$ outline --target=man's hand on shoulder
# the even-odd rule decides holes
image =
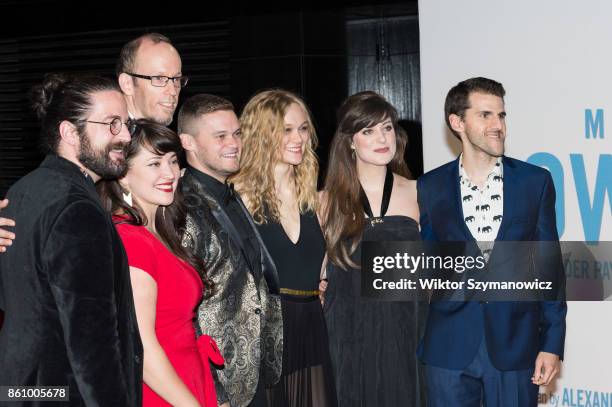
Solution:
[[[559,356],[555,354],[541,351],[536,358],[534,373],[532,377],[532,383],[538,385],[548,385],[557,374],[559,372],[560,364]]]

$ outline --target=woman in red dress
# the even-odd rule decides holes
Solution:
[[[117,229],[127,252],[138,324],[144,348],[144,373],[143,406],[218,406],[209,361],[222,366],[223,361],[214,342],[210,337],[203,335],[197,340],[194,325],[194,311],[205,294],[212,288],[208,283],[201,260],[195,257],[181,246],[181,232],[184,228],[186,218],[177,189],[180,173],[177,154],[182,150],[177,134],[165,127],[146,120],[138,120],[127,155],[128,173],[118,181],[110,181],[103,184],[100,191],[104,204],[113,212]]]

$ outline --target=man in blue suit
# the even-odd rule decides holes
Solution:
[[[427,173],[418,180],[417,186],[423,239],[433,241],[558,241],[555,217],[555,191],[549,171],[503,155],[506,131],[504,99],[505,91],[501,83],[485,78],[472,78],[459,83],[449,91],[445,104],[445,116],[448,127],[462,143],[462,153],[459,158]],[[537,405],[538,385],[547,385],[558,372],[564,349],[566,306],[565,301],[519,302],[463,302],[440,301],[431,303],[425,334],[418,352],[426,366],[429,406],[434,407],[511,406],[521,407]]]

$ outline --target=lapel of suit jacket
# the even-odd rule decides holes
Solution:
[[[515,204],[511,199],[517,199],[517,196],[518,178],[515,172],[515,167],[511,161],[505,156],[502,158],[503,170],[503,211],[502,222],[495,240],[504,240],[505,233],[512,221],[513,211]]]
[[[83,187],[92,200],[101,208],[103,208],[102,203],[96,189],[95,182],[87,175],[75,164],[64,158],[54,154],[49,154],[44,159],[40,166],[52,169],[52,170],[59,171],[69,176],[73,182]]]
[[[243,245],[242,238],[224,210],[223,210],[219,204],[206,190],[200,181],[187,169],[184,176],[183,182],[187,183],[195,193],[205,198],[210,208],[212,214],[219,224],[228,234],[230,238],[240,249],[243,256],[249,265],[247,256]]]
[[[211,207],[211,211],[213,215],[222,227],[224,229],[227,231],[231,239],[237,244],[248,263],[248,259],[243,245],[243,241],[239,233],[225,211],[221,206],[217,205],[215,207]]]
[[[260,255],[261,266],[261,270],[267,283],[270,294],[279,294],[279,279],[276,266],[264,242],[252,217],[238,194],[237,196],[237,200],[250,224],[259,243],[261,256]]]

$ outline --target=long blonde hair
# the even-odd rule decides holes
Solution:
[[[270,220],[280,222],[279,201],[275,191],[274,170],[280,159],[278,152],[285,126],[284,118],[290,106],[295,103],[302,108],[306,115],[310,133],[310,137],[306,145],[302,164],[293,167],[293,173],[297,194],[297,201],[301,213],[308,210],[316,211],[318,202],[316,186],[318,171],[318,161],[314,151],[317,145],[317,138],[309,110],[300,97],[288,91],[275,89],[260,92],[251,98],[245,107],[240,118],[243,145],[240,163],[241,170],[230,179],[243,198],[256,223],[261,224]]]

